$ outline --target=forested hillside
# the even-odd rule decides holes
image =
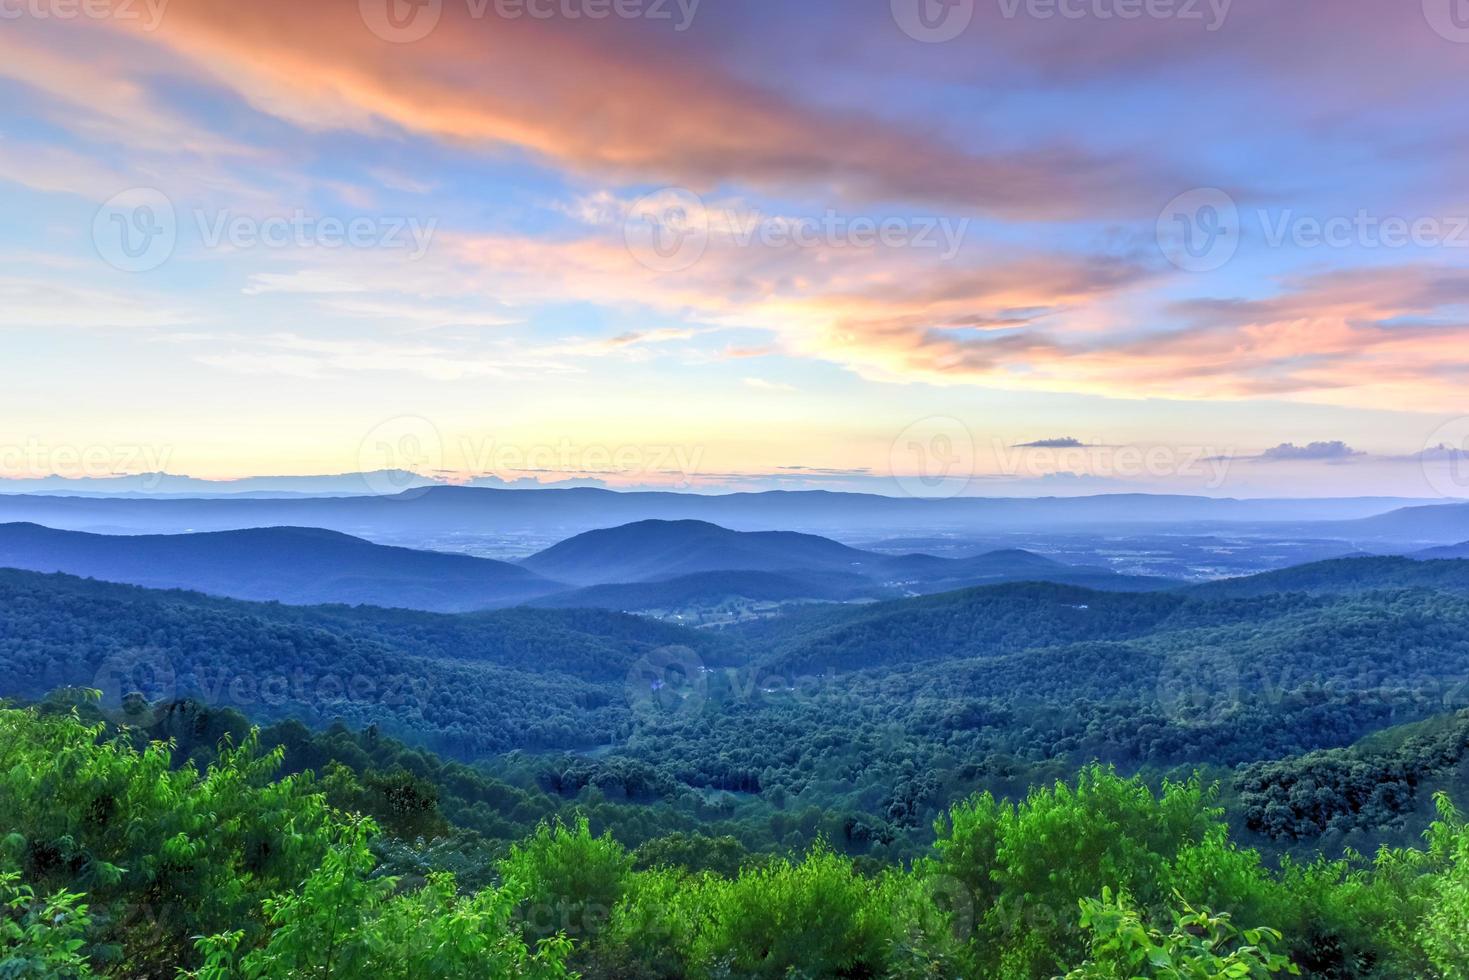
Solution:
[[[0,571],[0,660],[14,696],[39,697],[55,687],[89,685],[103,689],[113,701],[135,689],[152,697],[196,696],[212,704],[239,707],[265,719],[295,717],[317,725],[340,718],[359,725],[375,724],[455,756],[469,758],[516,748],[596,746],[625,736],[632,719],[623,690],[628,671],[650,652],[676,645],[715,665],[724,661],[726,645],[717,638],[614,613],[571,610],[519,610],[454,616],[368,608],[284,606],[246,603],[21,572]]]
[[[715,839],[673,835],[631,850],[583,818],[549,819],[515,843],[474,857],[441,801],[455,798],[468,773],[419,756],[387,774],[372,768],[371,737],[292,738],[272,749],[254,732],[207,748],[208,717],[195,712],[174,718],[196,737],[175,748],[126,731],[115,734],[58,705],[42,711],[0,709],[1,933],[9,975],[46,977],[355,978],[476,978],[977,977],[1090,979],[1136,976],[1227,978],[1298,974],[1347,978],[1462,977],[1469,966],[1461,940],[1469,904],[1469,829],[1446,798],[1424,845],[1360,860],[1270,867],[1231,841],[1211,787],[1195,778],[1151,789],[1094,766],[1064,784],[1037,788],[1016,804],[980,794],[957,804],[936,822],[933,847],[909,867],[863,866],[819,843],[789,854],[751,858]],[[501,790],[492,806],[535,818],[525,798]],[[298,768],[311,754],[350,756],[317,775]]]
[[[116,717],[127,717],[122,699],[134,689],[155,700],[189,697],[266,721],[296,718],[319,728],[338,720],[485,766],[514,783],[571,801],[590,785],[612,800],[664,804],[684,814],[737,821],[741,842],[752,848],[801,846],[821,830],[842,851],[898,860],[927,847],[929,825],[948,803],[979,790],[1014,795],[1096,760],[1156,773],[1202,766],[1227,768],[1349,746],[1373,732],[1466,707],[1462,678],[1469,676],[1469,597],[1427,589],[1216,597],[1207,590],[1144,594],[1098,593],[1059,585],[1008,585],[870,606],[813,606],[728,631],[690,630],[611,612],[521,609],[465,616],[362,608],[261,605],[9,571],[0,575],[0,660],[15,695],[38,699],[56,687],[98,687]],[[1343,565],[1358,586],[1379,564]]]
[[[100,913],[87,921],[63,901],[94,969],[124,963],[229,964],[210,976],[290,976],[279,943],[298,942],[280,910],[340,887],[364,929],[398,929],[403,917],[474,916],[511,971],[577,969],[592,977],[862,975],[1050,977],[1080,966],[1088,954],[1085,927],[1126,930],[1136,907],[1164,947],[1224,921],[1282,929],[1278,951],[1315,976],[1385,976],[1433,957],[1428,933],[1388,929],[1351,903],[1387,902],[1431,932],[1426,896],[1449,857],[1403,854],[1379,864],[1292,865],[1413,844],[1435,818],[1434,793],[1464,794],[1469,602],[1455,587],[1457,567],[1406,580],[1400,563],[1367,558],[1304,570],[1313,590],[1273,591],[1245,581],[1229,595],[1210,587],[1151,593],[1096,592],[1058,584],[1001,585],[888,603],[810,605],[726,630],[692,630],[610,611],[534,609],[450,615],[362,607],[259,604],[14,571],[0,573],[0,662],[14,696],[41,700],[57,689],[99,688],[102,699],[68,722],[76,694],[50,694],[42,723],[19,711],[6,716],[26,740],[66,740],[110,775],[171,769],[219,794],[209,766],[251,766],[247,784],[265,793],[261,764],[219,750],[221,743],[265,753],[286,777],[264,812],[320,790],[334,809],[371,816],[381,834],[319,809],[317,856],[339,852],[332,879],[292,892],[298,865],[252,865],[251,847],[285,847],[240,817],[240,852],[209,872],[222,897],[145,941],[110,907],[132,887],[185,895],[189,884],[155,878],[183,858],[142,856],[100,830],[57,816],[8,845],[26,886],[94,895]],[[856,917],[816,950],[782,946],[756,911],[789,899],[786,923],[833,903]],[[1056,808],[1074,808],[1077,874],[1055,878],[1046,834],[1031,840]],[[960,882],[975,917],[963,942],[927,902],[933,881]],[[1130,812],[1139,838],[1115,853],[1088,828]],[[429,879],[428,891],[375,894],[374,873]],[[527,887],[560,916],[530,927],[514,919],[527,899]],[[1217,814],[1203,785],[1164,786],[1198,772],[1222,785]],[[127,749],[98,741],[86,724],[124,725]],[[1081,791],[1047,790],[1018,811],[1006,804],[1083,773]],[[400,940],[362,933],[362,963]],[[595,927],[578,924],[565,902],[599,909]],[[44,778],[16,789],[41,813]],[[1041,895],[1047,919],[1012,924]],[[1225,824],[1262,859],[1221,843]],[[1099,762],[1141,781],[1130,785],[1087,767]],[[88,800],[141,800],[116,787]],[[1169,939],[1173,912],[1196,924]],[[248,871],[248,888],[217,884]]]

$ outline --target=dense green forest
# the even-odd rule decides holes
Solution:
[[[4,866],[11,975],[224,976],[683,976],[1000,977],[1261,976],[1291,968],[1322,977],[1469,977],[1453,935],[1464,915],[1463,830],[1448,800],[1469,800],[1469,602],[1438,562],[1419,574],[1371,558],[1299,570],[1300,592],[1208,587],[1126,595],[1052,584],[1010,584],[888,603],[805,606],[722,630],[691,630],[609,611],[526,609],[463,615],[250,603],[21,572],[0,572],[0,667],[21,706],[3,711]]]
[[[1447,799],[1420,847],[1382,850],[1376,857],[1270,865],[1232,841],[1212,787],[1196,778],[1152,788],[1098,766],[1010,803],[982,793],[957,804],[936,821],[934,845],[911,863],[881,867],[844,857],[823,840],[789,854],[743,855],[720,839],[672,834],[633,850],[570,813],[548,818],[465,876],[436,859],[457,813],[440,805],[475,777],[456,765],[420,757],[432,777],[374,768],[371,733],[296,734],[300,745],[268,747],[257,732],[206,747],[210,727],[232,721],[179,704],[167,723],[193,735],[189,749],[84,720],[91,707],[53,701],[36,709],[0,709],[0,930],[4,975],[12,977],[564,977],[1204,977],[1463,977],[1469,974],[1469,829]],[[351,757],[357,765],[329,761],[325,773],[283,771],[286,756]],[[533,819],[535,804],[510,794],[498,802],[508,816]]]
[[[1374,733],[1469,707],[1469,596],[1425,588],[1402,589],[1398,565],[1370,560],[1325,565],[1341,570],[1341,590],[1218,597],[1210,588],[1150,594],[1098,593],[1062,585],[1005,585],[890,603],[811,606],[723,631],[691,630],[613,612],[521,609],[469,615],[248,603],[19,572],[0,572],[0,661],[10,694],[37,700],[58,687],[98,687],[115,700],[135,688],[157,702],[185,698],[240,711],[261,724],[290,720],[374,731],[488,771],[513,788],[549,798],[543,809],[594,799],[659,813],[645,823],[689,829],[719,824],[751,851],[806,846],[820,833],[844,853],[890,861],[910,859],[932,844],[932,822],[954,801],[984,790],[1013,798],[1098,760],[1153,779],[1203,768],[1217,771],[1228,787],[1233,768],[1348,747]],[[1331,846],[1370,847],[1420,832],[1430,818],[1424,794],[1399,799],[1381,791],[1368,813],[1394,811],[1392,821],[1282,816],[1238,825],[1268,849],[1311,847],[1329,830]],[[1363,592],[1362,581],[1375,568],[1387,569],[1393,587]],[[628,831],[631,845],[652,832]]]

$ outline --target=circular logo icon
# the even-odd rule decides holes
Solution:
[[[637,720],[644,723],[697,715],[708,698],[709,688],[708,670],[696,652],[686,646],[667,646],[652,651],[635,662],[627,673],[625,689],[628,702]]]
[[[966,942],[974,935],[975,923],[975,903],[973,894],[958,878],[945,874],[934,874],[925,878],[922,883],[930,901],[948,921],[955,941]]]
[[[1454,43],[1469,43],[1469,0],[1423,0],[1423,11],[1428,24],[1438,35]]]
[[[900,490],[909,496],[919,498],[946,499],[958,496],[968,488],[975,474],[975,445],[969,428],[960,420],[949,417],[931,417],[916,422],[905,429],[893,443],[890,452],[890,470]]]
[[[395,495],[423,485],[426,478],[442,469],[444,462],[443,440],[436,426],[428,419],[417,416],[401,416],[384,421],[372,429],[363,439],[358,449],[358,467],[370,492],[379,495]]]
[[[1442,424],[1431,434],[1418,458],[1428,484],[1440,496],[1452,499],[1469,499],[1469,417],[1461,417]]]
[[[1183,726],[1204,726],[1221,722],[1240,702],[1242,690],[1238,663],[1228,655],[1202,653],[1198,655],[1168,657],[1160,669],[1156,693],[1157,702],[1161,710],[1173,723]]]
[[[101,692],[100,712],[113,723],[146,728],[156,723],[175,696],[176,679],[172,665],[162,651],[154,649],[130,649],[110,655],[101,665],[90,685]]]
[[[1233,258],[1240,245],[1241,222],[1238,206],[1230,195],[1216,188],[1204,188],[1190,191],[1175,197],[1161,212],[1157,224],[1157,241],[1165,257],[1178,268],[1192,272],[1208,272],[1221,268]]]
[[[975,0],[891,0],[892,15],[899,28],[910,38],[925,43],[943,43],[957,38],[969,27],[975,12]]]
[[[683,188],[667,188],[641,197],[631,206],[624,220],[624,241],[633,258],[648,269],[662,273],[683,271],[693,267],[703,256],[710,241],[710,225],[709,216],[701,197]]]
[[[443,0],[359,0],[359,12],[364,23],[375,36],[390,43],[403,44],[416,42],[426,37],[437,27],[442,14]]]
[[[100,257],[117,270],[132,273],[148,272],[162,266],[173,254],[177,241],[177,218],[173,204],[165,194],[155,188],[133,188],[115,195],[101,206],[94,217],[92,232],[94,244]]]

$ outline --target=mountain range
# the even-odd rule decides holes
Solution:
[[[645,610],[716,604],[734,598],[766,601],[888,598],[1002,581],[1054,581],[1124,592],[1172,586],[1168,580],[1119,575],[1105,569],[1064,565],[1027,552],[1007,551],[959,560],[917,555],[894,557],[858,550],[819,536],[781,532],[736,532],[707,523],[651,521],[581,534],[516,564],[469,556],[384,546],[333,531],[287,527],[170,535],[106,535],[57,530],[27,523],[0,525],[0,567],[61,573],[153,588],[182,588],[241,599],[280,601],[297,605],[340,603],[451,612],[506,607],[540,599],[543,606]],[[751,577],[751,573],[779,573],[778,579]]]
[[[1123,494],[1067,498],[960,498],[937,500],[814,491],[706,495],[664,492],[617,492],[592,488],[523,490],[468,487],[426,487],[394,495],[271,499],[228,497],[162,499],[0,493],[0,522],[32,522],[58,528],[125,533],[172,533],[277,526],[323,527],[390,543],[414,543],[435,535],[515,535],[532,529],[553,539],[644,520],[700,520],[736,530],[766,531],[799,528],[816,533],[880,532],[884,536],[939,530],[977,532],[1074,529],[1114,530],[1120,527],[1223,523],[1233,525],[1332,522],[1333,533],[1348,536],[1393,532],[1430,543],[1450,543],[1469,539],[1469,504],[1439,516],[1440,505],[1403,509],[1400,527],[1389,521],[1380,528],[1351,526],[1356,521],[1383,515],[1420,502],[1384,497],[1315,500],[1244,500],[1183,496]]]
[[[1441,710],[1468,667],[1469,563],[1352,558],[1238,582],[1230,592],[1213,585],[1142,594],[1095,591],[1056,583],[1010,583],[874,604],[809,606],[714,633],[604,611],[520,609],[451,615],[382,608],[303,607],[253,603],[14,570],[0,571],[0,663],[14,696],[37,697],[60,686],[118,687],[138,683],[275,716],[374,723],[461,757],[513,748],[581,748],[625,740],[648,673],[666,678],[672,666],[695,680],[699,698],[734,698],[742,707],[719,724],[762,728],[798,711],[820,725],[851,703],[907,711],[947,734],[987,730],[1023,704],[1053,706],[1056,738],[1092,737],[1072,723],[1079,704],[1098,719],[1128,700],[1145,721],[1097,737],[1130,739],[1161,760],[1279,739],[1308,748],[1349,742],[1369,730]],[[825,677],[828,690],[853,697],[786,699],[781,678]],[[1228,701],[1196,717],[1194,698],[1207,688]],[[685,752],[685,746],[644,738],[639,753]],[[680,738],[727,738],[693,725]],[[1288,717],[1292,725],[1261,730],[1268,717]],[[1305,690],[1279,702],[1283,682]]]
[[[377,605],[449,612],[506,606],[566,589],[564,585],[546,580],[517,565],[474,557],[383,546],[328,530],[286,527],[192,534],[124,536],[62,531],[31,524],[0,525],[0,566],[42,572],[56,572],[153,588],[180,588],[248,600],[275,600],[304,605],[333,603]]]

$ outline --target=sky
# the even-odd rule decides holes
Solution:
[[[0,0],[0,477],[89,476],[164,471],[209,479],[404,469],[452,482],[523,486],[567,482],[696,490],[830,488],[943,496],[1064,494],[1149,490],[1253,496],[1469,496],[1469,181],[1469,5],[1463,0],[318,0]]]

